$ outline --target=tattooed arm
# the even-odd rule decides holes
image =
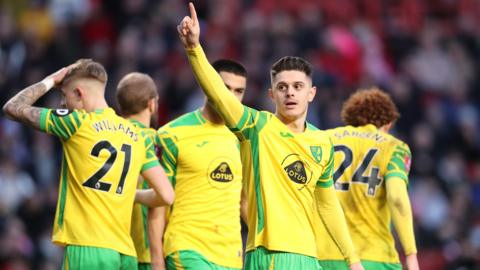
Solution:
[[[42,108],[30,106],[34,103],[49,90],[45,83],[40,82],[26,88],[20,92],[12,98],[4,105],[3,110],[4,112],[10,119],[21,122],[29,126],[39,129],[40,127],[40,113]]]
[[[40,129],[40,113],[42,108],[32,106],[36,101],[46,93],[55,85],[61,83],[68,70],[67,68],[63,68],[47,77],[42,81],[25,88],[7,102],[3,108],[4,113],[11,119],[21,122],[36,129]]]

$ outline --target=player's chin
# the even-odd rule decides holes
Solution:
[[[286,119],[294,120],[300,117],[301,117],[302,114],[298,108],[294,108],[296,109],[284,109],[282,112],[283,117],[288,118]]]

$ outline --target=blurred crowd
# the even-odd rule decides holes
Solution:
[[[411,196],[421,268],[425,270],[458,269],[480,269],[480,90],[480,27],[480,2],[475,0],[341,0],[329,1],[307,0],[298,1],[282,0],[195,0],[195,4],[201,20],[202,43],[210,59],[232,58],[244,63],[248,72],[247,105],[260,109],[272,110],[272,104],[267,98],[270,65],[281,56],[296,55],[307,58],[314,66],[314,83],[318,89],[316,99],[310,108],[309,121],[323,130],[341,125],[340,112],[342,103],[355,89],[377,85],[392,95],[402,115],[393,133],[411,146],[413,161],[409,190]],[[160,95],[159,125],[200,106],[204,98],[199,90],[176,34],[176,25],[188,12],[185,0],[0,0],[0,105],[18,91],[79,58],[93,58],[106,66],[109,76],[107,99],[115,108],[114,89],[119,79],[129,71],[147,72],[156,81]],[[62,249],[51,244],[50,239],[56,204],[61,149],[58,140],[8,120],[3,115],[0,119],[0,269],[58,269],[62,258]],[[40,106],[59,107],[59,94],[53,91],[39,101]]]

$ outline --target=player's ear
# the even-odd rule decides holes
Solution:
[[[81,88],[81,87],[77,87],[73,90],[75,97],[78,99],[76,100],[80,100],[84,97],[85,93],[84,89]]]
[[[157,100],[156,98],[152,98],[148,100],[147,105],[148,108],[151,113],[154,113],[155,111]]]
[[[273,96],[273,92],[272,88],[269,88],[268,91],[268,96],[273,100],[274,99]]]
[[[315,86],[313,86],[309,89],[308,98],[308,102],[312,102],[316,94],[316,90],[317,90]]]

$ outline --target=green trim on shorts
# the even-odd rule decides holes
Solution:
[[[362,266],[363,266],[365,270],[402,270],[402,265],[398,263],[387,263],[377,262],[365,260],[361,260]],[[345,261],[337,260],[320,260],[318,261],[323,270],[349,270],[349,268],[346,262]]]
[[[199,253],[195,251],[191,250],[181,250],[169,254],[166,258],[166,269],[169,270],[181,270],[179,269],[186,270],[239,270],[242,268],[233,268],[221,266],[211,262],[206,258]]]
[[[245,259],[245,263],[244,270],[255,270],[259,269],[272,270],[289,270],[293,269],[312,270],[320,270],[322,269],[318,263],[317,259],[313,257],[305,255],[294,253],[285,252],[277,251],[272,251],[268,250],[263,247],[257,247],[256,249],[251,251],[247,252]]]
[[[138,265],[136,257],[134,257],[122,254],[114,250],[106,248],[94,247],[87,246],[67,245],[65,249],[63,262],[61,270],[104,270],[108,269],[115,270],[137,270]]]
[[[362,260],[361,262],[365,269],[366,270],[402,270],[402,265],[399,263],[386,263],[370,261],[366,260]]]
[[[152,267],[150,263],[138,263],[138,270],[152,270]]]
[[[339,260],[318,260],[319,264],[323,269],[324,270],[349,270],[349,267],[345,261]]]

